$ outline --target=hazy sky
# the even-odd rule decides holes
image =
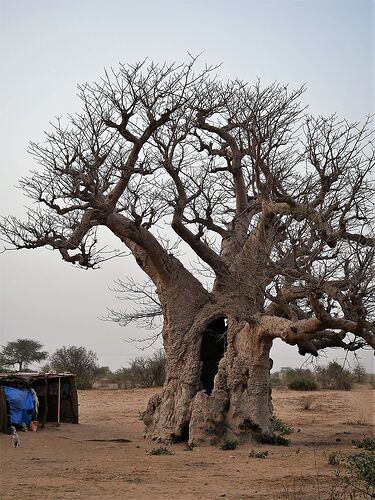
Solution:
[[[306,83],[307,89],[304,99],[311,113],[327,115],[334,112],[351,120],[363,120],[366,114],[374,112],[374,2],[365,0],[340,1],[194,0],[66,0],[0,0],[0,75],[1,109],[0,126],[1,158],[0,213],[22,215],[27,200],[15,186],[18,179],[35,166],[27,151],[29,140],[41,141],[51,119],[79,110],[75,84],[99,79],[105,67],[115,66],[120,62],[133,62],[147,58],[157,61],[186,61],[188,51],[194,54],[203,52],[202,61],[212,64],[224,63],[219,71],[223,78],[237,77],[252,82],[259,76],[263,82],[277,81],[295,88]],[[115,279],[130,275],[141,276],[131,258],[110,261],[97,271],[82,271],[62,261],[58,253],[42,249],[37,251],[14,251],[0,255],[1,292],[0,344],[21,337],[36,338],[50,352],[63,345],[84,345],[98,353],[100,364],[118,368],[140,353],[135,346],[124,341],[128,337],[143,336],[132,327],[124,328],[98,320],[108,308],[120,306],[109,289]],[[298,366],[304,361],[293,347],[276,345],[272,353],[276,370],[283,366]],[[362,358],[368,368],[372,367],[373,357],[368,353]],[[343,353],[335,350],[330,357],[342,359]]]

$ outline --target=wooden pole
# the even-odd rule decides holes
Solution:
[[[59,376],[58,381],[58,396],[57,415],[57,419],[58,425],[60,422],[60,409],[61,403],[60,405],[61,389],[61,379]]]
[[[47,419],[48,409],[48,379],[46,375],[45,380],[45,405],[43,418],[42,423],[42,428],[46,427],[45,426],[45,423]]]

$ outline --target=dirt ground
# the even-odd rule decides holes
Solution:
[[[315,499],[344,498],[332,495],[336,488],[332,468],[328,465],[326,456],[333,451],[353,451],[351,440],[374,434],[374,390],[363,385],[350,392],[326,391],[303,393],[279,389],[274,391],[273,397],[276,415],[296,429],[291,436],[291,446],[279,447],[258,444],[242,445],[234,451],[223,451],[216,446],[201,446],[187,452],[184,442],[168,447],[175,454],[167,456],[151,456],[146,452],[160,445],[143,440],[143,426],[138,414],[145,408],[147,400],[158,389],[116,390],[96,390],[80,392],[80,424],[51,425],[37,432],[20,433],[21,448],[11,448],[10,435],[0,434],[1,466],[1,499],[97,499],[244,499]],[[269,450],[267,459],[249,458],[249,452]],[[309,410],[303,410],[303,400],[310,395],[314,399]]]

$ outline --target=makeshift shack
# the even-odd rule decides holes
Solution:
[[[14,372],[12,373],[0,373],[0,432],[8,432],[10,425],[30,424],[31,420],[37,420],[43,428],[46,422],[57,422],[78,423],[78,400],[74,374],[66,373],[27,373]]]

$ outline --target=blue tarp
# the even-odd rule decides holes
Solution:
[[[34,408],[34,400],[33,395],[31,390],[26,388],[16,388],[5,386],[3,386],[3,390],[6,398],[9,404],[10,414],[10,423],[13,425],[20,425],[23,423],[29,425],[32,419]]]

